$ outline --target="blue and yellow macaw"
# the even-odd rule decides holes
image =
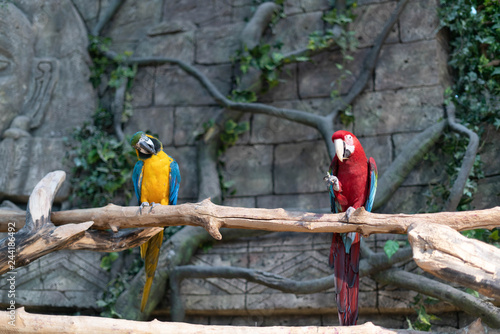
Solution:
[[[342,130],[334,133],[332,137],[336,152],[325,179],[330,193],[331,209],[332,213],[346,212],[347,220],[357,208],[364,206],[367,211],[371,211],[376,193],[378,172],[374,158],[368,159],[359,141],[352,133]],[[354,232],[349,233],[333,233],[329,262],[334,269],[335,278],[336,298],[338,310],[339,321],[341,325],[355,325],[358,317],[359,270],[361,234]]]
[[[139,160],[136,164],[134,168],[132,177],[135,191],[141,210],[146,206],[151,206],[151,210],[154,205],[176,205],[178,196],[178,192],[181,179],[179,169],[177,162],[163,151],[162,143],[156,138],[141,131],[133,135],[130,142],[132,146],[136,151]],[[141,303],[141,312],[144,311],[149,295],[158,261],[160,249],[163,241],[163,230],[152,237],[145,243],[140,246],[141,252],[141,256],[145,262],[146,280]]]

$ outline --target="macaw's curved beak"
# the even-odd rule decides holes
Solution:
[[[342,162],[344,158],[344,154],[345,144],[343,140],[341,139],[335,139],[334,142],[335,149],[336,155],[339,161]]]
[[[141,153],[146,154],[152,154],[156,155],[158,153],[153,142],[150,138],[145,135],[142,135],[136,145],[136,149],[140,151]]]

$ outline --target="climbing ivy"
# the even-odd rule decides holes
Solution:
[[[441,6],[439,13],[441,24],[449,30],[450,36],[449,42],[451,49],[449,65],[453,70],[454,84],[447,92],[448,102],[453,102],[457,110],[457,117],[470,126],[478,125],[482,122],[490,122],[500,129],[500,7],[498,1],[494,0],[441,0]]]
[[[113,115],[107,109],[99,108],[93,115],[92,122],[87,122],[73,131],[72,138],[66,141],[69,148],[67,156],[73,165],[71,182],[72,188],[71,200],[78,206],[96,207],[107,205],[108,203],[127,204],[131,197],[133,188],[131,180],[133,167],[136,159],[135,154],[128,142],[119,141],[113,133]]]
[[[498,130],[500,126],[500,8],[497,0],[441,0],[441,6],[439,10],[441,25],[449,31],[450,59],[449,64],[453,72],[454,84],[446,90],[446,104],[453,103],[456,108],[456,116],[463,124],[480,135],[483,133],[485,124],[493,124]],[[451,161],[447,165],[447,172],[451,180],[456,177],[469,140],[457,134],[447,133],[444,138],[442,147]],[[470,203],[477,190],[477,180],[484,176],[482,172],[480,157],[478,156],[467,182],[458,210],[464,210],[471,209]],[[498,228],[491,231],[483,230],[465,231],[464,235],[482,240],[491,243],[500,247]],[[449,193],[448,189],[440,185],[433,190],[436,196],[447,197]]]

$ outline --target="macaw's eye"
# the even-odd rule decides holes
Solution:
[[[347,135],[346,138],[346,139],[351,140],[352,140],[352,136],[351,135]]]

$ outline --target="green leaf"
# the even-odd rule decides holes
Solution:
[[[387,240],[384,246],[384,251],[387,256],[389,259],[398,251],[399,247],[400,247],[398,242],[393,240]]]
[[[472,295],[477,298],[479,298],[479,293],[477,291],[470,288],[466,288],[466,292],[471,295]]]

